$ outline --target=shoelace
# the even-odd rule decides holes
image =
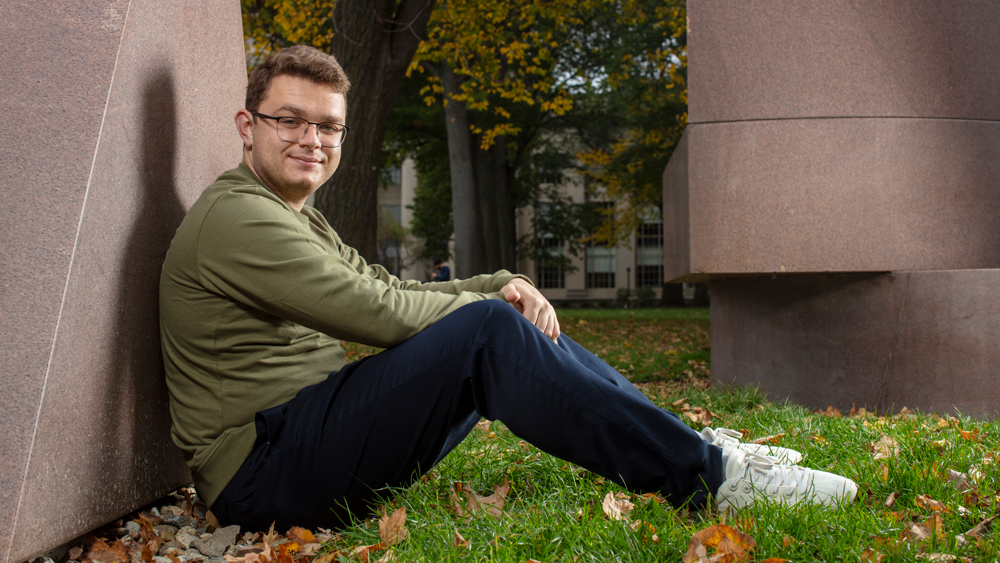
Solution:
[[[785,497],[790,497],[797,492],[804,494],[808,489],[810,480],[807,470],[796,466],[776,465],[768,458],[757,454],[747,453],[746,458],[746,464],[738,478],[747,479],[760,491],[769,495],[774,495],[778,493],[778,487],[786,487]],[[765,482],[761,483],[759,478],[754,478],[751,472],[755,472],[767,477]]]
[[[714,430],[715,436],[713,441],[714,445],[721,446],[724,444],[730,444],[734,447],[738,446],[740,438],[742,438],[742,433],[738,431],[725,428],[718,428]]]

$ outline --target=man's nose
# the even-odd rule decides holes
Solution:
[[[321,145],[318,130],[318,124],[311,124],[307,124],[306,129],[303,135],[299,140],[299,144],[310,147],[316,147]]]

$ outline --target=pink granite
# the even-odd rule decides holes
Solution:
[[[84,3],[0,1],[0,81],[0,111],[7,117],[0,162],[6,188],[0,190],[0,371],[0,544],[4,563],[20,562],[149,502],[190,480],[177,450],[171,445],[158,337],[156,299],[159,267],[173,231],[198,194],[217,174],[237,163],[240,154],[231,119],[242,102],[245,71],[239,3],[228,0],[162,2],[106,0]],[[30,131],[15,131],[11,127],[30,122]]]
[[[679,142],[663,174],[664,195],[663,200],[664,258],[664,280],[672,280],[690,275],[691,271],[691,244],[689,188],[689,141],[692,129],[689,125]]]
[[[921,117],[1000,120],[1000,69],[995,55],[1000,51],[1000,4],[994,0],[964,0],[960,2],[942,2],[938,0],[717,0],[688,2],[689,123],[822,117]]]
[[[676,152],[665,173],[665,209],[683,210],[679,199],[689,203],[687,226],[677,214],[664,225],[669,233],[671,223],[680,229],[674,243],[680,250],[665,255],[666,280],[688,281],[737,274],[1000,268],[1000,188],[1000,122],[961,120],[884,118],[880,119],[780,120],[688,125],[685,150]]]
[[[726,384],[756,384],[773,396],[784,397],[813,408],[824,408],[831,404],[842,410],[857,406],[882,413],[903,408],[991,417],[1000,416],[1000,388],[995,381],[1000,359],[1000,294],[1000,269],[954,271],[776,276],[711,281],[712,375]]]

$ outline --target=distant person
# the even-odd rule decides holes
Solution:
[[[450,280],[450,268],[446,263],[440,260],[436,260],[433,265],[435,271],[431,277],[431,281],[439,282],[448,281]]]
[[[738,442],[739,433],[717,429],[696,433],[671,412],[658,407],[613,368],[561,333],[554,308],[527,278],[504,271],[436,284],[400,280],[345,245],[320,212],[304,204],[307,198],[336,172],[348,131],[346,110],[349,81],[334,57],[310,47],[298,46],[278,51],[254,69],[248,81],[245,107],[234,116],[243,151],[242,163],[223,174],[200,195],[177,230],[164,262],[160,283],[161,338],[172,419],[172,438],[183,452],[198,491],[221,522],[249,529],[343,526],[372,511],[372,505],[431,469],[467,436],[482,417],[501,420],[512,432],[543,450],[638,492],[658,492],[673,505],[704,505],[713,494],[720,507],[743,507],[758,499],[829,504],[853,500],[858,488],[849,478],[781,463],[760,453],[790,457],[793,451]],[[362,361],[347,363],[341,339],[387,349]]]

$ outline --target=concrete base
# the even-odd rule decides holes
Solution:
[[[1000,407],[1000,300],[997,296],[1000,270],[979,270],[861,274],[798,275],[720,280],[711,282],[712,374],[725,384],[759,384],[764,392],[819,409],[831,404],[844,411],[853,405],[883,412],[904,407],[951,414],[957,410],[970,415],[996,417]]]

